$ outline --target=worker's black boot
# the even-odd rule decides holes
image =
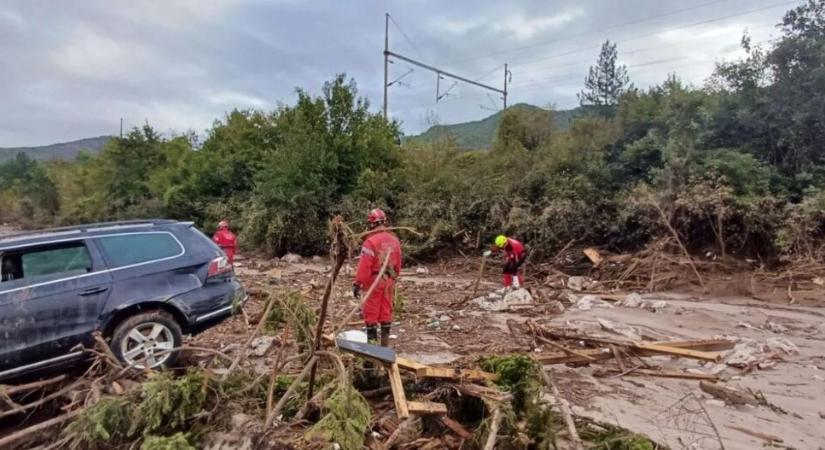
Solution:
[[[389,347],[389,341],[391,328],[391,324],[389,323],[385,323],[387,324],[381,324],[381,338],[380,342],[382,347]]]
[[[366,327],[366,331],[368,342],[368,343],[372,344],[376,344],[378,341],[378,326],[376,325],[367,325]]]

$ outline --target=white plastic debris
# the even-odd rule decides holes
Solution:
[[[613,305],[606,302],[597,296],[593,295],[586,295],[580,298],[576,303],[575,307],[580,310],[590,310],[594,308],[613,308]]]
[[[421,275],[425,274],[429,274],[429,272],[428,268],[424,267],[418,267],[415,269],[415,273]]]
[[[782,354],[788,356],[795,355],[799,355],[799,350],[797,346],[789,340],[785,338],[779,337],[774,337],[766,340],[765,347],[767,351]]]
[[[360,330],[348,330],[340,333],[337,336],[338,339],[361,343],[368,343],[368,338],[366,333]]]

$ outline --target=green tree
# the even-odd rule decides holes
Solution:
[[[585,87],[577,96],[581,106],[604,107],[612,107],[618,105],[620,97],[628,90],[629,82],[626,66],[617,64],[618,55],[616,45],[608,40],[603,43],[596,65],[590,67],[588,74],[585,80]]]

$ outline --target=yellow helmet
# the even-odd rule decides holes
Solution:
[[[497,247],[502,248],[506,246],[507,240],[506,236],[502,235],[500,235],[496,237],[494,242]]]

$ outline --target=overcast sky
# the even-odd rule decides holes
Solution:
[[[503,63],[511,64],[510,104],[523,102],[562,109],[573,107],[587,70],[605,39],[617,41],[621,62],[627,65],[632,82],[641,88],[662,82],[670,71],[698,85],[711,73],[715,61],[739,57],[739,41],[746,28],[757,42],[777,37],[775,25],[786,10],[799,3],[779,0],[502,0],[310,1],[288,0],[0,0],[0,147],[41,145],[118,132],[121,116],[129,127],[148,122],[164,133],[194,131],[203,134],[215,120],[234,108],[274,109],[280,103],[293,103],[295,86],[319,94],[322,83],[341,71],[356,79],[360,93],[370,99],[372,109],[378,112],[382,104],[384,13],[388,11],[398,24],[390,23],[390,50],[496,87],[503,86]],[[481,119],[501,107],[500,97],[475,87],[441,80],[441,92],[450,91],[436,104],[436,74],[417,68],[390,87],[390,115],[400,120],[406,133],[417,133],[433,122],[450,123]],[[412,68],[398,60],[389,66],[392,81]]]

